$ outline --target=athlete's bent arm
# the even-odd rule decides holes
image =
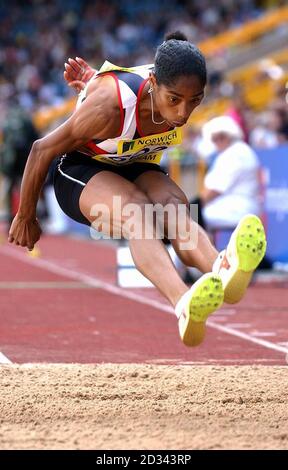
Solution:
[[[90,94],[81,106],[67,121],[45,137],[34,142],[29,155],[22,180],[21,188],[19,209],[12,223],[9,233],[9,242],[26,247],[31,250],[39,239],[41,234],[41,229],[36,218],[36,209],[40,192],[48,172],[49,167],[54,158],[58,156],[72,151],[80,147],[93,138],[107,139],[115,137],[119,128],[118,122],[115,123],[115,110],[112,118],[112,114],[114,107],[114,98],[105,88],[101,90],[98,86],[97,91]]]

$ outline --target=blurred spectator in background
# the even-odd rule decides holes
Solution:
[[[9,227],[17,211],[17,205],[18,197],[22,175],[25,167],[26,162],[32,143],[39,137],[37,131],[34,126],[30,116],[19,104],[16,96],[10,97],[9,104],[6,110],[6,114],[2,126],[2,144],[0,148],[0,171],[5,178],[7,187],[7,201],[8,221]]]
[[[260,114],[255,117],[255,127],[250,133],[250,144],[256,148],[274,148],[282,144],[288,143],[288,115],[287,104],[285,110],[283,106],[279,107],[276,103],[270,109]]]
[[[260,202],[259,167],[258,159],[255,153],[248,144],[243,141],[244,136],[243,132],[237,123],[230,116],[221,116],[212,119],[203,126],[203,137],[212,141],[217,149],[218,153],[204,180],[204,186],[199,198],[190,202],[195,203],[199,203],[199,223],[208,229],[206,230],[217,228],[234,228],[244,214],[251,213],[259,215],[261,211]]]
[[[35,110],[46,104],[56,104],[71,94],[62,79],[61,68],[67,57],[80,56],[84,57],[96,66],[102,64],[107,56],[112,63],[131,66],[151,62],[153,58],[153,50],[166,32],[178,29],[182,30],[192,42],[198,42],[242,24],[246,21],[260,16],[267,6],[258,0],[246,0],[236,2],[231,0],[181,0],[147,0],[143,2],[136,2],[132,0],[110,0],[109,2],[80,0],[28,0],[23,8],[23,0],[12,0],[8,2],[0,0],[0,88],[10,83],[14,83],[20,98],[21,105],[30,110]],[[218,67],[215,67],[214,84],[217,80]]]
[[[7,226],[10,226],[18,208],[20,188],[22,177],[26,163],[27,157],[33,142],[40,137],[37,130],[34,125],[31,115],[18,103],[19,96],[13,95],[7,104],[3,117],[3,123],[1,127],[1,134],[2,144],[0,147],[0,173],[4,176],[6,197],[4,203],[6,207],[7,217]],[[37,212],[38,218],[45,219],[44,228],[45,233],[58,234],[64,233],[67,229],[67,218],[57,203],[54,193],[52,177],[50,172],[43,189],[37,208]]]
[[[233,98],[231,99],[231,103],[227,110],[225,114],[233,119],[240,128],[243,134],[243,138],[248,144],[249,140],[249,130],[246,117],[247,107],[243,93],[240,87],[234,90]]]

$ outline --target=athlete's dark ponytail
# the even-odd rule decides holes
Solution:
[[[161,85],[162,84],[168,86],[176,82],[180,76],[185,76],[196,75],[199,79],[202,85],[205,86],[207,81],[207,75],[205,58],[199,49],[194,44],[190,43],[185,35],[179,31],[167,34],[163,43],[157,48],[154,64],[155,65],[154,72],[156,78],[157,84]]]

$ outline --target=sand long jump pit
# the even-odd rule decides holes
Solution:
[[[10,365],[1,365],[0,449],[167,449],[288,449],[288,368],[280,366],[198,366],[112,365],[59,365]]]

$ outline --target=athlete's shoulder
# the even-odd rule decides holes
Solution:
[[[97,80],[92,80],[89,86],[85,92],[84,98],[93,97],[93,102],[98,105],[102,102],[107,110],[111,106],[117,106],[118,102],[118,98],[117,91],[113,78],[108,76],[103,75],[98,77],[97,76]]]
[[[111,77],[99,77],[99,80],[93,81],[81,98],[79,96],[79,102],[73,115],[73,123],[78,128],[82,128],[84,133],[93,133],[92,137],[99,138],[111,138],[117,135],[117,131],[120,126],[120,114],[118,98],[113,79]]]

